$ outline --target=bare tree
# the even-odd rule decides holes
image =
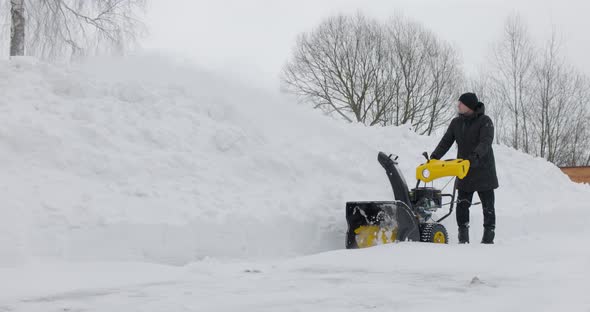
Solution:
[[[18,38],[23,40],[14,42],[24,44],[27,54],[47,59],[66,58],[105,52],[122,52],[129,46],[134,44],[138,34],[143,31],[143,25],[136,16],[137,12],[145,7],[145,0],[11,0],[12,6],[21,9],[16,11],[21,14],[12,15],[12,28],[19,29]],[[16,48],[21,56],[25,49],[20,49],[11,43],[11,51]],[[25,18],[27,23],[22,22]]]
[[[384,37],[378,23],[359,14],[353,17],[341,15],[327,19],[313,32],[300,35],[298,39],[293,59],[285,66],[283,80],[285,87],[290,91],[313,103],[315,107],[323,110],[328,113],[333,113],[350,122],[355,121],[370,124],[379,123],[382,119],[388,99],[387,88],[394,72],[387,62],[387,51],[383,47]]]
[[[494,77],[484,70],[480,70],[479,76],[471,79],[467,86],[467,90],[473,90],[481,99],[485,99],[486,114],[490,116],[495,126],[495,133],[494,137],[497,144],[504,142],[508,142],[511,140],[512,136],[509,131],[509,127],[503,126],[509,124],[506,120],[507,118],[506,107],[497,96],[493,85]]]
[[[536,91],[534,96],[536,100],[538,111],[537,117],[538,125],[539,155],[553,162],[558,162],[563,151],[567,129],[571,126],[571,122],[574,116],[576,105],[579,105],[580,96],[579,92],[583,91],[583,80],[571,67],[567,66],[559,54],[559,45],[555,33],[548,42],[541,61],[537,64],[535,69]]]
[[[507,136],[501,134],[497,136],[505,138],[505,142],[516,148],[520,147],[526,152],[542,157],[558,165],[573,165],[585,163],[587,154],[590,150],[587,137],[590,133],[586,124],[588,117],[588,107],[590,100],[588,79],[579,73],[561,56],[559,41],[554,31],[540,55],[536,56],[529,52],[535,50],[534,46],[527,40],[523,43],[522,27],[516,27],[514,21],[509,20],[504,44],[498,46],[506,48],[495,53],[495,69],[492,73],[492,99],[504,105],[501,110],[492,113],[496,119],[497,129],[510,129]],[[510,52],[502,54],[502,50]],[[502,119],[498,116],[508,116]]]
[[[24,0],[10,0],[11,23],[10,40],[10,56],[20,56],[24,55],[25,51],[25,19]]]
[[[355,16],[338,16],[329,18],[311,33],[302,34],[298,39],[293,58],[285,67],[282,79],[284,88],[328,113],[337,115],[350,122],[361,122],[367,125],[394,125],[409,124],[419,133],[430,133],[449,119],[449,110],[448,99],[454,96],[455,88],[462,75],[459,67],[457,54],[451,46],[436,39],[434,34],[424,29],[421,25],[402,19],[391,19],[386,25],[359,14]]]
[[[562,149],[561,157],[557,160],[560,164],[570,166],[590,166],[590,114],[587,106],[582,106],[576,108],[572,115],[573,119],[571,124],[568,128],[568,132],[564,136],[564,146]],[[586,98],[586,102],[590,99]]]
[[[459,58],[455,50],[449,45],[437,41],[431,53],[428,63],[430,76],[429,83],[427,90],[427,106],[428,118],[427,125],[422,133],[430,135],[435,130],[448,122],[448,118],[451,116],[452,106],[448,103],[455,103],[458,98],[459,87],[462,83],[463,75],[459,66]]]
[[[390,43],[390,48],[393,52],[393,58],[392,62],[396,65],[397,71],[401,79],[401,87],[394,103],[395,107],[394,114],[391,118],[395,125],[398,125],[410,123],[414,126],[422,124],[417,120],[420,116],[420,112],[423,112],[425,105],[421,98],[425,92],[423,92],[427,84],[426,80],[427,72],[427,59],[429,55],[429,46],[433,37],[430,33],[426,32],[419,24],[407,21],[401,18],[391,19],[388,26]]]
[[[532,71],[535,58],[534,49],[529,37],[528,31],[518,15],[508,17],[505,23],[503,39],[497,45],[494,49],[493,73],[491,76],[494,87],[495,96],[508,109],[510,113],[509,117],[510,125],[513,129],[510,145],[517,149],[522,148],[526,153],[531,152],[530,139],[531,141],[530,126],[530,109],[529,95],[531,87],[530,83],[532,80]]]
[[[489,111],[496,125],[496,142],[507,144],[531,154],[542,157],[558,165],[577,165],[588,164],[590,160],[590,83],[588,78],[575,70],[561,54],[559,41],[554,31],[544,48],[539,50],[530,40],[524,25],[518,16],[512,16],[506,20],[503,40],[495,46],[491,69],[472,82],[473,89],[482,94],[486,94]]]
[[[399,125],[408,124],[417,132],[423,134],[429,134],[436,129],[447,123],[452,115],[453,104],[458,96],[457,89],[464,77],[459,65],[460,61],[455,50],[451,45],[440,40],[432,33],[419,24],[401,17],[397,17],[389,20],[386,25],[388,48],[391,52],[390,61],[396,73],[394,83],[390,88],[392,92],[390,107],[388,111],[387,124]]]

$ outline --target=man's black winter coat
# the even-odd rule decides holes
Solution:
[[[490,190],[498,188],[498,182],[495,165],[495,160],[492,148],[492,144],[494,136],[494,128],[493,123],[489,116],[485,115],[485,107],[483,103],[479,103],[473,114],[467,116],[461,115],[453,119],[443,137],[431,156],[434,159],[439,159],[445,155],[455,141],[457,142],[458,148],[457,158],[468,159],[471,163],[469,171],[465,178],[457,182],[458,189],[469,192]]]

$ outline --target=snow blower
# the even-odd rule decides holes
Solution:
[[[468,160],[459,159],[443,160],[429,159],[428,154],[423,153],[427,161],[416,168],[416,187],[410,191],[400,170],[397,162],[398,156],[388,155],[379,151],[378,160],[385,170],[391,184],[395,199],[394,201],[374,201],[346,202],[346,216],[348,227],[346,241],[346,249],[362,248],[399,241],[417,241],[448,244],[448,235],[446,229],[440,222],[452,214],[455,203],[456,190],[456,183],[451,194],[443,194],[439,189],[428,187],[426,183],[444,177],[454,177],[462,179],[467,175],[470,165]],[[433,219],[433,212],[449,204],[449,212],[437,220]],[[449,202],[443,204],[443,197],[451,198]],[[421,181],[425,185],[420,187]]]

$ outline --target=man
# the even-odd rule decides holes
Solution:
[[[477,191],[483,207],[484,224],[484,233],[481,243],[488,244],[493,244],[495,233],[495,226],[494,189],[498,188],[498,181],[496,173],[494,156],[492,146],[494,135],[494,128],[493,123],[489,116],[485,115],[485,106],[478,99],[475,93],[466,93],[460,96],[458,104],[459,116],[453,119],[439,144],[431,155],[431,159],[441,159],[456,140],[458,147],[457,158],[470,160],[470,166],[467,176],[461,180],[457,180],[458,198],[456,216],[459,232],[458,238],[460,243],[469,243],[469,212],[474,192]]]

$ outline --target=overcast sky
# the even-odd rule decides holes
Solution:
[[[187,58],[206,69],[218,72],[270,89],[277,89],[280,70],[289,57],[297,34],[313,29],[324,17],[339,13],[353,13],[359,10],[371,16],[383,19],[396,14],[401,14],[422,23],[440,37],[453,43],[462,55],[466,72],[472,73],[485,63],[492,43],[500,37],[504,20],[509,15],[517,12],[522,16],[535,40],[541,42],[549,36],[554,26],[564,40],[564,53],[576,67],[590,76],[590,0],[396,0],[152,0],[147,19],[151,34],[144,42],[144,48]]]

